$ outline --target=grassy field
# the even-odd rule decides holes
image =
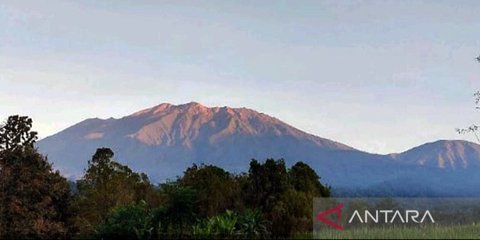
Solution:
[[[448,226],[440,227],[418,228],[408,227],[402,228],[362,228],[346,230],[344,231],[330,230],[319,232],[309,236],[308,235],[298,236],[299,238],[320,239],[480,239],[480,225],[470,225],[466,226]]]

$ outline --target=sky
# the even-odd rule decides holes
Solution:
[[[309,133],[341,142],[361,150],[377,153],[400,152],[421,144],[441,139],[460,139],[475,141],[472,135],[458,135],[454,129],[480,122],[480,112],[475,110],[473,93],[480,88],[480,64],[474,60],[480,53],[480,1],[212,1],[92,1],[43,1],[1,0],[0,5],[0,120],[16,113],[33,117],[35,130],[44,138],[87,118],[118,118],[164,102],[179,104],[195,101],[207,106],[247,107],[268,114]]]

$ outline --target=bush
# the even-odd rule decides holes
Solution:
[[[207,220],[200,222],[193,226],[192,231],[194,237],[201,238],[249,238],[247,239],[257,238],[268,235],[265,221],[263,220],[261,212],[257,210],[247,210],[241,214],[238,214],[228,209],[224,214],[212,217]]]
[[[269,235],[267,228],[268,222],[264,219],[260,210],[256,209],[255,210],[247,209],[239,216],[239,220],[238,222],[240,231],[244,237],[251,239],[254,238],[259,238],[264,237]]]
[[[147,205],[144,201],[139,204],[131,204],[119,207],[113,210],[107,219],[107,223],[100,225],[97,229],[97,233],[101,238],[108,239],[128,238],[129,239],[149,239],[152,237],[154,228],[153,215],[147,208]]]

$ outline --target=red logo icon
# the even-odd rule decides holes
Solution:
[[[319,213],[316,218],[318,220],[330,226],[335,229],[340,230],[344,230],[344,227],[338,223],[340,221],[342,213],[342,208],[343,210],[344,206],[343,204],[340,204],[335,207],[323,212]],[[325,217],[333,213],[336,213],[337,218],[337,222],[330,221],[330,220]]]

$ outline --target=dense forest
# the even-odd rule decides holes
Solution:
[[[146,174],[136,172],[114,160],[114,152],[108,148],[98,148],[89,161],[82,178],[74,182],[70,182],[61,175],[35,147],[37,133],[32,131],[32,121],[29,117],[11,116],[0,127],[0,239],[25,238],[52,239],[90,238],[103,239],[112,239],[123,237],[138,239],[191,238],[286,238],[312,231],[312,207],[314,197],[330,197],[331,187],[322,185],[319,176],[306,164],[299,162],[288,168],[283,160],[268,159],[264,161],[251,160],[248,172],[241,174],[233,174],[213,165],[191,166],[174,181],[153,185]]]

